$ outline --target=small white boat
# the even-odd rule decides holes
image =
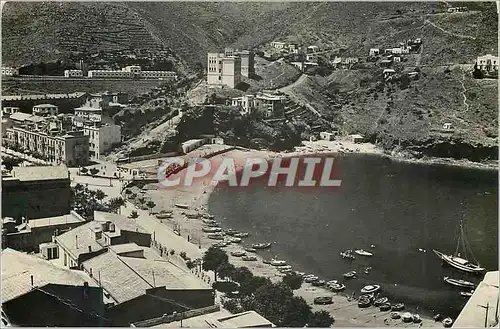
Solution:
[[[407,312],[406,312],[402,314],[402,320],[407,323],[409,322],[413,322],[413,315],[411,313]]]
[[[241,243],[242,241],[242,239],[241,238],[233,237],[228,240],[232,243]]]
[[[249,233],[244,232],[241,232],[234,234],[234,236],[240,238],[244,238],[249,236]]]
[[[276,266],[285,266],[287,265],[286,261],[282,260],[280,260],[272,259],[271,261],[271,265]]]
[[[247,261],[257,261],[257,257],[255,256],[244,256],[243,255],[242,260]]]
[[[420,323],[422,321],[420,316],[418,314],[414,314],[413,313],[412,318],[413,323]]]
[[[471,282],[463,280],[459,280],[450,278],[448,277],[444,277],[444,281],[452,285],[462,287],[474,288],[475,286],[475,284]]]
[[[355,250],[355,253],[359,255],[369,257],[373,256],[373,254],[369,252],[362,249],[357,249],[359,250]]]
[[[245,248],[245,251],[255,253],[256,251],[256,249],[254,248],[252,248],[248,247],[250,248]]]
[[[343,273],[344,278],[348,279],[355,278],[356,276],[356,271],[351,271],[349,272],[348,272],[344,274]]]
[[[331,280],[327,282],[326,281],[326,285],[331,285],[339,283],[338,280]]]
[[[453,320],[450,318],[449,317],[445,318],[442,322],[443,326],[446,327],[451,327],[453,323]]]
[[[367,285],[361,289],[361,293],[373,293],[379,290],[380,290],[380,285]]]
[[[241,251],[234,251],[230,253],[232,257],[233,256],[236,257],[241,257],[246,255],[246,253]]]
[[[267,242],[269,243],[260,243],[254,244],[253,243],[252,248],[257,249],[265,249],[271,247],[271,242]]]
[[[217,227],[203,227],[202,230],[203,232],[208,233],[212,233],[221,232],[222,230],[221,228]]]
[[[216,240],[223,240],[224,238],[224,236],[220,234],[216,233],[212,233],[214,234],[209,234],[208,237],[209,239]]]
[[[333,283],[335,284],[331,284],[327,285],[327,289],[328,288],[331,290],[336,292],[337,291],[341,291],[345,289],[345,285],[343,284],[337,283]]]
[[[474,290],[473,290],[469,292],[461,292],[460,295],[464,297],[471,297],[473,294]]]
[[[183,209],[188,209],[189,207],[189,205],[183,204],[175,204],[176,207]]]

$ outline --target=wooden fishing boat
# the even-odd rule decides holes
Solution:
[[[343,273],[344,278],[349,279],[355,278],[356,276],[356,271],[351,271],[349,272],[348,272],[344,274]]]
[[[241,238],[245,238],[249,236],[249,233],[245,232],[239,232],[233,235],[236,237]]]
[[[484,272],[485,268],[481,267],[475,258],[468,244],[466,236],[463,227],[463,221],[461,220],[459,225],[460,231],[459,237],[457,242],[457,246],[455,250],[454,254],[446,254],[436,250],[432,250],[441,260],[455,268],[467,272],[472,273],[476,273],[480,274]],[[475,263],[469,262],[469,256],[473,259]],[[462,246],[461,252],[459,252]]]
[[[380,290],[380,285],[367,285],[361,289],[361,293],[373,293],[379,290]]]
[[[400,311],[404,310],[405,306],[404,303],[398,303],[391,305],[391,309],[394,311]]]
[[[373,256],[373,253],[371,253],[362,249],[357,249],[359,250],[355,250],[354,252],[359,255],[369,257]]]
[[[271,242],[266,242],[268,243],[260,243],[254,244],[253,243],[252,248],[257,249],[266,249],[271,247]]]
[[[389,303],[385,303],[379,306],[379,310],[383,312],[388,311],[392,310],[391,309],[391,304]]]
[[[475,286],[475,284],[471,282],[463,280],[453,279],[448,277],[444,277],[444,281],[452,285],[460,287],[474,288]]]
[[[189,207],[189,205],[183,204],[175,204],[176,207],[183,209],[188,209]]]
[[[255,253],[256,251],[256,249],[254,248],[245,248],[244,250],[248,252],[250,252]]]
[[[246,253],[241,251],[234,251],[230,253],[232,255],[230,256],[238,257],[242,257],[246,255]]]
[[[242,241],[242,239],[241,238],[233,237],[228,240],[232,243],[241,243]]]
[[[388,302],[388,298],[386,297],[382,297],[377,299],[374,301],[374,306],[379,306]]]
[[[257,257],[255,256],[245,256],[241,258],[243,259],[241,260],[246,261],[257,261]]]

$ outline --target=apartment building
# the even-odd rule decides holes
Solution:
[[[19,70],[17,68],[11,67],[3,67],[2,66],[1,71],[2,76],[15,76],[19,75]]]
[[[232,54],[232,52],[228,51],[225,53],[208,53],[207,78],[207,83],[210,85],[225,85],[231,88],[235,88],[241,81],[241,58],[234,56],[226,56],[226,54]]]
[[[100,108],[88,107],[78,107],[80,108],[75,108],[74,111],[75,118],[80,118],[84,120],[84,121],[97,122],[101,122],[102,118],[102,109]]]
[[[489,54],[487,54],[482,56],[478,56],[476,62],[478,69],[488,72],[498,72],[499,61],[499,57]]]
[[[54,105],[50,104],[38,104],[40,105],[35,105],[32,110],[32,114],[35,115],[43,117],[54,116],[58,114],[58,107]]]
[[[14,127],[7,129],[6,136],[6,142],[16,145],[32,153],[36,153],[41,156],[47,161],[53,164],[64,164],[69,167],[84,166],[88,164],[89,158],[89,136],[83,134],[83,131],[55,132],[45,129],[32,129],[28,126],[22,127]]]
[[[133,78],[140,79],[138,78],[153,79],[176,79],[177,77],[176,73],[171,71],[143,71],[141,66],[135,65],[131,65],[125,67],[120,70],[88,70],[88,78]]]
[[[95,122],[94,123],[84,124],[83,128],[84,134],[89,136],[89,157],[93,159],[98,159],[99,155],[103,154],[110,149],[115,145],[121,142],[122,137],[121,134],[121,127],[117,125],[113,124],[103,124]]]
[[[244,50],[238,53],[241,58],[241,75],[247,77],[251,77],[256,74],[255,73],[254,62],[254,54],[252,51]]]
[[[283,114],[284,109],[284,105],[286,101],[286,96],[281,94],[273,93],[265,93],[259,93],[255,95],[246,95],[232,99],[232,106],[238,107],[243,114],[249,114],[254,111],[258,111],[266,117],[274,116]]]
[[[83,70],[65,70],[64,72],[64,76],[67,77],[84,77]]]

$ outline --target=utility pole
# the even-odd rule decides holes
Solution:
[[[488,315],[489,307],[489,303],[487,303],[486,306],[481,305],[477,305],[479,306],[486,309],[485,320],[485,328],[489,327],[488,326]]]

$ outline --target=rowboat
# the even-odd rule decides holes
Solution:
[[[413,322],[413,317],[411,313],[407,312],[405,312],[402,316],[403,323],[404,322],[408,323],[409,322]]]
[[[280,260],[272,259],[271,261],[271,265],[276,266],[285,266],[287,265],[286,261],[282,260]]]
[[[254,248],[245,248],[245,251],[255,253],[256,251],[256,249]]]
[[[351,271],[349,272],[348,272],[344,274],[343,273],[344,278],[348,279],[355,278],[356,276],[356,271]]]
[[[359,255],[369,257],[373,256],[373,254],[369,252],[362,249],[357,249],[359,250],[355,250],[355,253]]]
[[[249,236],[249,233],[244,232],[241,232],[234,234],[234,236],[240,238],[244,238]]]
[[[246,255],[246,253],[241,251],[234,251],[230,253],[232,257],[233,256],[236,257],[241,257]]]
[[[381,297],[383,298],[379,298],[374,301],[374,306],[379,306],[388,302],[388,298],[386,297]]]
[[[398,304],[393,304],[391,307],[392,310],[395,311],[402,311],[405,307],[404,303],[396,303]]]
[[[203,227],[202,230],[203,232],[208,233],[212,233],[221,232],[222,229],[218,227]]]
[[[223,240],[224,238],[224,236],[214,233],[216,234],[209,234],[208,237],[209,239],[216,240]]]
[[[184,209],[188,209],[189,207],[189,205],[183,204],[175,204],[176,207]]]
[[[471,282],[463,280],[459,280],[450,278],[448,277],[444,277],[444,281],[452,285],[462,287],[474,288],[475,286],[475,284]]]
[[[268,243],[260,243],[254,244],[253,243],[252,248],[257,249],[265,249],[271,247],[271,242],[266,242]]]
[[[379,290],[380,289],[380,285],[367,285],[361,289],[361,293],[373,293]]]
[[[379,310],[383,312],[388,311],[392,310],[391,309],[391,304],[389,303],[385,303],[379,306]]]
[[[242,241],[242,239],[241,238],[233,237],[228,240],[232,243],[241,243]]]
[[[328,284],[327,287],[328,288],[333,291],[341,291],[345,289],[345,285],[343,284],[338,283],[334,283],[332,284]]]
[[[256,261],[257,259],[257,257],[255,256],[246,256],[242,257],[242,260],[247,261]]]
[[[450,318],[449,317],[445,318],[442,322],[443,326],[446,327],[451,327],[452,323],[453,325],[453,320]]]
[[[473,290],[469,292],[461,292],[460,295],[464,297],[471,297],[473,294],[474,290]]]

